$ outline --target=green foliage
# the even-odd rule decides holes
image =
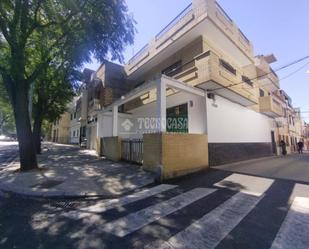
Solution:
[[[67,105],[72,99],[74,95],[74,84],[70,81],[67,69],[61,68],[57,68],[53,66],[49,66],[47,69],[42,72],[35,83],[33,99],[33,115],[35,118],[38,114],[42,120],[46,120],[50,122],[54,122],[65,110]]]
[[[104,60],[109,53],[113,59],[123,60],[122,52],[125,46],[133,42],[133,37],[135,32],[133,19],[129,14],[124,0],[43,0],[0,0],[0,72],[4,85],[13,108],[21,154],[20,153],[21,167],[24,171],[37,167],[35,152],[33,146],[34,142],[28,108],[29,100],[28,94],[31,85],[36,83],[37,97],[40,101],[40,92],[41,86],[50,101],[57,97],[55,93],[61,94],[57,88],[61,88],[65,94],[67,90],[65,85],[73,74],[74,70],[85,62],[89,62],[92,55],[100,61]],[[47,117],[52,119],[63,107],[63,103],[54,101],[52,110]],[[51,80],[51,75],[56,76],[55,72],[61,70],[62,80]],[[36,107],[40,107],[39,101]]]
[[[15,122],[12,108],[9,102],[9,100],[4,88],[3,82],[0,76],[0,134],[2,133],[7,134],[11,133],[15,133]]]

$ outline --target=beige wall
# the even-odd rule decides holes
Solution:
[[[152,134],[144,135],[144,163],[143,168],[156,171],[160,169],[161,179],[163,180],[180,176],[204,169],[208,169],[208,142],[207,135],[193,134],[169,134],[166,133],[162,134]]]
[[[52,141],[54,141],[60,143],[69,143],[70,133],[70,113],[68,112],[63,113],[61,116],[52,126]],[[54,134],[55,134],[54,131],[57,131],[55,137]]]
[[[104,137],[102,140],[103,152],[103,156],[104,156],[108,159],[112,160],[113,161],[119,161],[121,158],[121,139],[118,137]]]

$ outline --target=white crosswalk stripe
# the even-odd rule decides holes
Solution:
[[[85,208],[81,208],[82,211],[97,212],[103,212],[107,210],[111,209],[117,206],[121,206],[129,204],[146,198],[152,196],[156,195],[165,191],[170,190],[176,187],[176,185],[175,185],[162,184],[155,187],[148,189],[132,194],[123,197],[97,203],[94,205]]]
[[[248,194],[257,196],[261,196],[272,184],[274,180],[266,178],[260,177],[251,176],[239,174],[233,173],[235,174],[230,175],[214,185],[218,187],[222,187],[231,189],[233,190],[242,192]]]
[[[121,218],[114,221],[106,224],[103,228],[104,231],[115,235],[121,237],[123,237],[139,229],[148,224],[177,211],[194,202],[216,191],[215,189],[200,188],[196,188],[192,190],[179,195],[161,203],[154,205]]]
[[[180,232],[161,245],[159,249],[181,249],[179,248],[202,249],[215,248],[229,233],[256,205],[262,198],[262,196],[258,197],[239,192],[235,195],[209,213],[204,216],[200,219],[192,224],[184,230]]]
[[[96,204],[76,210],[67,212],[68,213],[63,214],[63,216],[75,219],[85,218],[94,215],[94,213],[101,213],[114,208],[123,206],[143,199],[156,195],[169,190],[173,189],[177,187],[176,185],[162,184],[152,188],[143,190],[139,192],[122,197],[98,202]]]
[[[301,197],[295,197],[295,198],[285,219],[272,245],[271,249],[291,249],[289,248],[298,249],[303,249],[309,247],[309,238],[308,234],[309,228],[309,198]]]

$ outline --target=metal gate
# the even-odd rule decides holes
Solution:
[[[121,159],[127,161],[136,163],[141,164],[143,163],[143,139],[123,139],[121,142]]]

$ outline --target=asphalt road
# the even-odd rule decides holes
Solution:
[[[0,249],[13,248],[53,248],[61,249],[76,248],[80,249],[103,248],[114,249],[140,248],[157,249],[186,248],[203,249],[207,248],[264,249],[292,248],[297,249],[309,248],[309,238],[307,232],[309,228],[309,185],[298,181],[256,176],[228,171],[213,169],[207,172],[203,172],[176,180],[138,190],[134,193],[113,200],[91,199],[59,200],[26,199],[15,196],[0,195]]]

